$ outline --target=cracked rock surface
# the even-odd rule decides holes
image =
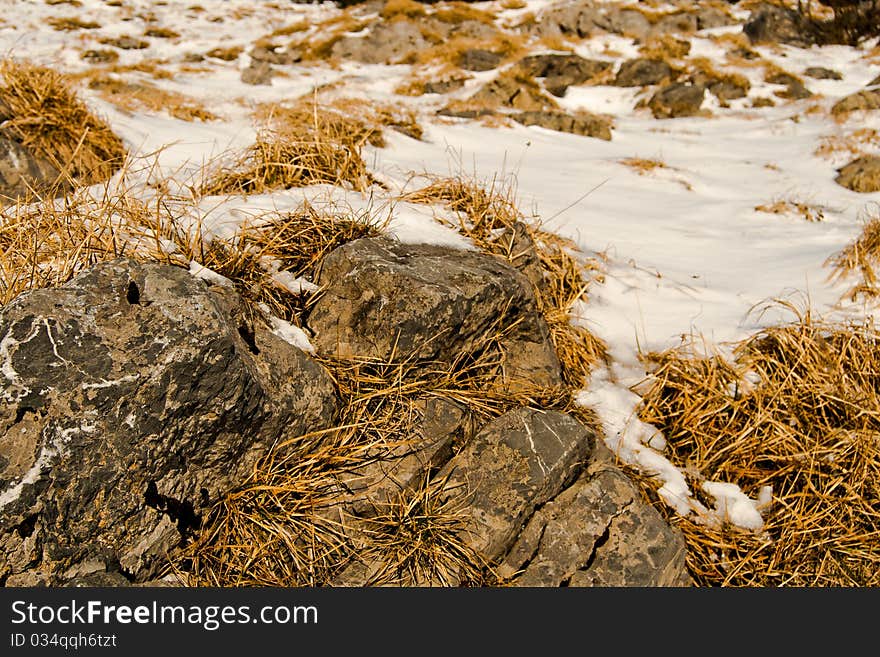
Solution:
[[[60,584],[104,572],[122,574],[133,583],[150,580],[185,533],[199,527],[202,510],[230,488],[245,480],[255,462],[277,439],[328,426],[338,406],[330,375],[302,352],[267,331],[249,335],[236,320],[237,295],[228,290],[218,291],[180,268],[120,259],[94,266],[62,287],[26,293],[0,310],[0,579],[8,585]]]

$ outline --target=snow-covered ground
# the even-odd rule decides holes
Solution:
[[[863,317],[874,309],[842,301],[848,282],[829,283],[826,259],[857,237],[865,217],[877,212],[880,193],[858,194],[835,183],[836,169],[850,158],[816,154],[825,137],[844,136],[859,128],[880,129],[880,112],[866,112],[837,123],[828,112],[837,99],[860,89],[880,73],[880,56],[869,57],[873,42],[859,48],[754,46],[762,57],[797,75],[810,65],[839,71],[841,80],[803,78],[814,97],[798,101],[776,100],[776,107],[750,108],[751,97],[770,97],[779,87],[763,82],[760,69],[742,68],[753,85],[748,97],[723,108],[706,100],[712,116],[658,120],[636,105],[639,89],[605,86],[573,86],[559,103],[565,108],[613,114],[616,120],[611,142],[525,126],[491,127],[472,121],[436,117],[437,96],[408,97],[393,92],[411,71],[404,65],[289,65],[267,86],[242,84],[239,72],[249,64],[248,49],[259,37],[303,19],[312,24],[339,11],[333,5],[245,0],[202,0],[198,3],[82,0],[74,4],[3,0],[0,18],[0,50],[75,74],[92,68],[80,55],[107,37],[140,36],[152,24],[175,31],[177,38],[149,38],[146,49],[119,51],[121,66],[151,60],[170,75],[157,79],[143,72],[125,75],[195,98],[220,118],[204,122],[181,121],[161,112],[125,112],[84,86],[81,93],[136,153],[158,160],[163,172],[183,178],[220,153],[249,145],[256,134],[252,113],[258,103],[294,98],[332,82],[342,95],[408,105],[419,112],[425,135],[420,141],[389,130],[385,148],[368,147],[364,156],[371,170],[395,192],[405,189],[413,174],[465,175],[513,186],[520,208],[581,247],[586,257],[601,263],[601,275],[593,281],[580,320],[608,344],[614,361],[610,371],[599,370],[578,398],[596,409],[606,426],[606,442],[625,460],[659,474],[667,482],[660,494],[681,513],[697,511],[710,521],[719,514],[746,528],[759,529],[767,492],[751,501],[727,482],[708,482],[706,490],[717,499],[718,510],[708,511],[692,498],[683,477],[663,456],[663,436],[634,417],[639,397],[628,389],[646,375],[637,354],[676,346],[691,335],[721,350],[762,327],[788,319],[781,311],[756,312],[773,298],[785,298],[819,313]],[[457,234],[433,221],[430,210],[342,190],[293,190],[203,205],[218,229],[228,229],[258,210],[292,208],[306,197],[335,196],[355,207],[375,207],[393,214],[392,228],[402,239],[436,241],[468,247]],[[586,57],[637,56],[633,40],[605,34],[579,44],[576,52]],[[723,51],[710,35],[741,32],[741,26],[729,26],[689,36],[693,53],[720,62]],[[759,211],[755,207],[785,200],[809,204],[821,211],[821,221]],[[218,46],[245,48],[234,61],[210,59],[186,67],[186,54],[204,53]],[[55,16],[97,22],[101,27],[62,31],[47,22]],[[620,161],[629,158],[656,160],[666,165],[642,173]],[[550,3],[531,1],[523,8],[500,11],[502,17],[540,9]],[[468,90],[495,73],[475,73]],[[500,10],[501,3],[482,2],[475,6]]]

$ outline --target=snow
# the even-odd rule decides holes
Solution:
[[[216,122],[184,122],[163,114],[122,112],[86,88],[82,95],[145,161],[144,167],[181,180],[198,176],[206,164],[249,145],[257,132],[250,116],[257,103],[290,99],[325,85],[335,85],[346,95],[413,107],[420,112],[425,134],[421,142],[388,130],[386,148],[366,148],[365,158],[371,171],[389,189],[364,193],[322,186],[233,199],[204,199],[197,218],[208,231],[221,237],[262,212],[291,210],[307,200],[383,217],[387,233],[404,242],[423,241],[466,249],[475,247],[437,217],[455,221],[443,208],[392,201],[393,194],[410,190],[413,174],[464,175],[510,185],[522,210],[576,243],[586,257],[602,263],[601,274],[589,287],[589,303],[577,311],[589,329],[609,345],[613,366],[596,371],[577,400],[594,408],[603,422],[606,444],[624,460],[661,478],[660,496],[675,510],[710,522],[727,521],[757,532],[762,526],[760,511],[771,502],[768,489],[752,500],[730,482],[702,482],[702,492],[716,500],[711,510],[696,500],[682,473],[664,457],[665,437],[637,417],[639,398],[630,388],[646,376],[638,354],[674,347],[693,337],[719,350],[771,324],[792,318],[771,301],[786,298],[819,314],[863,317],[874,309],[841,300],[849,281],[830,282],[825,260],[857,236],[865,216],[876,215],[880,194],[856,194],[833,182],[841,160],[815,154],[822,138],[862,128],[880,129],[880,112],[864,113],[840,125],[829,116],[830,106],[880,74],[880,59],[867,57],[871,48],[756,46],[764,58],[797,75],[810,65],[839,70],[843,80],[803,79],[815,97],[756,110],[737,100],[728,109],[707,100],[713,116],[658,120],[636,105],[644,91],[610,86],[573,86],[559,102],[567,110],[582,109],[614,115],[613,139],[604,141],[522,126],[488,127],[477,122],[431,118],[445,98],[435,95],[413,98],[395,95],[393,89],[407,78],[408,66],[290,66],[268,86],[245,86],[238,77],[248,60],[202,62],[208,73],[178,70],[184,54],[235,45],[246,47],[271,31],[304,19],[312,25],[337,11],[331,4],[261,3],[250,0],[201,0],[204,12],[181,11],[180,4],[127,0],[124,11],[95,0],[82,0],[82,6],[48,5],[41,1],[3,3],[7,10],[0,26],[0,50],[76,73],[89,69],[78,52],[97,45],[98,36],[140,35],[148,24],[158,24],[181,33],[178,39],[150,39],[147,50],[120,51],[120,66],[150,59],[175,72],[170,79],[143,78],[161,88],[190,95],[220,117]],[[763,83],[763,68],[728,67],[713,35],[738,32],[734,26],[692,35],[692,55],[710,57],[721,69],[746,74],[753,86],[748,97],[770,97],[780,87]],[[624,37],[602,34],[577,46],[578,55],[616,61],[638,55],[638,44]],[[823,221],[808,222],[795,215],[761,213],[754,208],[778,200],[796,200],[823,207]],[[99,31],[59,32],[45,25],[47,17],[64,15],[101,22]],[[312,351],[306,332],[274,317],[273,332],[300,348]],[[290,290],[312,292],[311,282],[277,271],[274,280]],[[621,162],[629,157],[657,160],[666,166],[642,173]],[[227,286],[228,280],[193,261],[193,275]],[[528,0],[527,7],[502,14],[510,18],[551,5],[543,0]],[[480,73],[460,93],[465,94],[493,73]],[[2,373],[12,381],[8,358],[3,357]]]

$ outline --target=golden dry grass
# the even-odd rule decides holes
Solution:
[[[658,59],[665,61],[672,59],[680,59],[685,57],[690,53],[691,45],[689,41],[677,38],[667,34],[649,38],[644,44],[640,46],[639,51],[644,57]]]
[[[880,296],[880,287],[875,269],[880,263],[880,217],[874,216],[866,219],[858,237],[838,252],[829,257],[825,264],[831,268],[830,281],[841,281],[857,274],[859,279],[847,294],[853,300],[861,295],[871,298]]]
[[[668,168],[665,162],[656,159],[636,157],[631,157],[619,160],[619,163],[628,167],[643,175],[654,171],[658,169],[664,169]]]
[[[175,118],[186,121],[212,121],[218,118],[199,101],[180,93],[165,90],[147,82],[130,82],[96,73],[89,83],[88,87],[98,92],[103,99],[128,112],[145,111],[152,113],[167,113]]]
[[[5,119],[2,131],[4,135],[20,143],[26,148],[49,161],[68,178],[79,184],[90,184],[104,180],[120,167],[127,153],[120,138],[114,134],[106,122],[91,112],[87,106],[76,94],[68,80],[56,71],[14,59],[4,59],[0,64],[0,73],[3,83],[0,87],[0,114]]]
[[[72,31],[84,29],[96,29],[102,27],[99,23],[92,21],[84,21],[75,17],[51,17],[47,19],[47,23],[56,31]]]
[[[426,16],[426,10],[424,5],[414,0],[386,0],[384,3],[380,12],[380,16],[386,20],[393,20],[399,18],[410,19]]]
[[[770,214],[783,215],[796,215],[810,222],[818,222],[824,220],[824,214],[825,208],[808,202],[790,199],[778,199],[770,203],[755,206],[756,211]]]
[[[322,111],[314,101],[310,106],[302,103],[290,108],[265,109],[267,125],[260,129],[256,142],[230,164],[222,165],[211,171],[200,189],[202,194],[250,194],[313,184],[349,185],[359,191],[365,190],[374,182],[362,157],[362,148],[376,137],[376,130],[351,119],[338,112]]]
[[[657,508],[685,533],[688,568],[699,585],[751,587],[782,586],[877,586],[880,581],[880,391],[878,335],[873,325],[833,324],[814,319],[807,311],[790,323],[768,328],[735,346],[734,359],[703,355],[691,345],[643,357],[652,372],[638,417],[662,430],[668,442],[667,457],[685,473],[696,496],[712,507],[699,485],[705,480],[733,482],[754,499],[765,485],[772,489],[772,505],[763,512],[764,530],[754,533],[725,524],[715,526],[675,515],[655,498]],[[647,492],[652,495],[657,486],[649,479],[641,478]]]

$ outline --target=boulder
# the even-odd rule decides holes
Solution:
[[[697,26],[699,30],[712,29],[735,24],[738,21],[727,12],[719,8],[711,6],[698,6],[696,12]]]
[[[643,502],[636,486],[613,462],[613,456],[601,442],[597,442],[587,470],[570,486],[534,514],[498,569],[499,574],[516,586],[693,586],[685,564],[686,546],[682,533],[667,523],[656,509]]]
[[[783,43],[801,47],[809,47],[813,42],[806,27],[797,11],[791,8],[776,4],[768,3],[761,3],[751,9],[749,20],[743,26],[743,31],[752,43]]]
[[[698,114],[705,95],[704,87],[686,82],[679,82],[667,85],[659,89],[650,99],[647,104],[655,118],[674,118],[694,116]]]
[[[511,118],[523,125],[530,126],[537,126],[556,131],[602,139],[607,141],[611,140],[612,135],[611,130],[612,122],[609,118],[585,112],[579,112],[575,114],[569,114],[565,112],[556,110],[541,110],[511,114]]]
[[[614,81],[614,85],[624,87],[632,87],[656,85],[670,78],[673,73],[672,69],[666,62],[657,59],[637,58],[622,62]]]
[[[498,335],[504,356],[504,383],[512,388],[527,386],[555,387],[561,383],[559,363],[549,337],[547,324],[537,309],[534,291],[528,279],[500,258],[478,252],[426,244],[404,244],[385,238],[364,238],[342,245],[321,262],[318,283],[324,290],[313,306],[307,322],[314,335],[312,342],[320,353],[338,358],[413,359],[448,363],[484,344],[490,335]]]
[[[871,193],[880,191],[880,156],[872,155],[867,155],[858,158],[838,169],[838,174],[835,181],[839,184],[853,191],[863,193]]]
[[[500,75],[484,85],[471,96],[469,100],[479,106],[490,107],[502,107],[527,111],[549,109],[557,107],[555,101],[550,97],[530,78],[520,75]]]
[[[648,17],[640,11],[633,9],[624,9],[611,5],[606,5],[599,8],[593,20],[594,25],[605,31],[640,40],[645,40],[652,33],[653,27]]]
[[[48,161],[32,153],[15,140],[0,136],[0,204],[29,196],[33,192],[45,191],[58,181],[60,171]]]
[[[488,562],[501,559],[513,544],[523,525],[536,509],[550,500],[576,477],[584,467],[596,443],[596,436],[572,416],[559,412],[521,408],[508,412],[487,425],[436,475],[444,484],[445,495],[450,498],[463,497],[469,501],[466,508],[467,526],[461,533],[462,541]]]
[[[226,492],[245,481],[258,459],[278,441],[331,425],[339,405],[331,376],[306,354],[266,330],[249,328],[240,318],[239,299],[230,288],[211,287],[182,268],[120,259],[96,265],[59,288],[30,291],[0,309],[0,488],[0,580],[25,585],[42,582],[53,585],[103,572],[120,573],[132,582],[148,582],[167,561],[167,555],[200,525],[204,511]]]
[[[698,17],[694,14],[682,11],[666,14],[658,18],[651,28],[651,35],[678,34],[691,34],[695,32],[699,29]]]
[[[781,98],[792,99],[804,99],[812,96],[812,94],[798,77],[784,71],[780,71],[772,74],[766,77],[765,81],[771,84],[782,85],[787,88],[781,91],[775,92],[775,95]]]
[[[283,48],[279,46],[274,46],[259,44],[253,47],[248,54],[253,62],[265,62],[272,65],[290,65],[301,61],[302,55],[301,51],[296,48]]]
[[[612,63],[607,61],[586,59],[574,54],[565,54],[547,53],[526,56],[518,64],[519,68],[527,74],[536,78],[545,78],[545,86],[550,93],[559,97],[563,96],[569,86],[582,84],[611,69]]]
[[[374,24],[365,36],[355,35],[347,35],[335,42],[331,49],[332,56],[345,60],[353,60],[369,64],[396,64],[419,51],[427,48],[431,45],[424,37],[418,25],[412,21],[402,21],[382,22]]]
[[[459,90],[463,87],[466,80],[462,78],[446,78],[448,79],[434,80],[429,80],[424,83],[424,93],[429,94],[443,94]]]

